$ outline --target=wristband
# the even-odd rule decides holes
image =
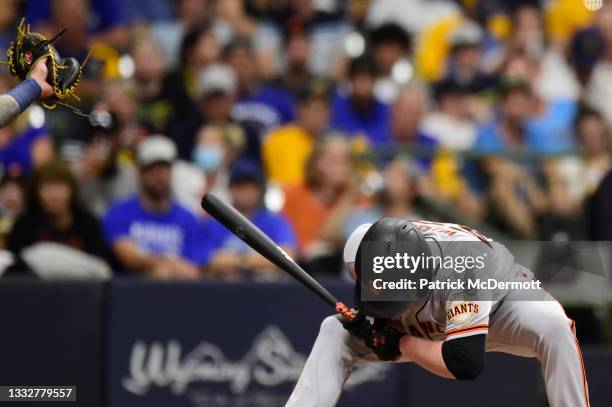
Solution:
[[[36,100],[40,97],[42,90],[40,86],[33,78],[28,78],[22,82],[8,92],[17,102],[19,106],[20,112],[22,112],[28,107]]]

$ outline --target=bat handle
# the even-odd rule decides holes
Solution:
[[[336,311],[341,315],[350,320],[352,320],[356,317],[356,313],[343,303],[339,301],[338,301],[335,306]]]

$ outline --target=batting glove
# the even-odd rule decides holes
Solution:
[[[359,312],[353,320],[344,319],[342,323],[345,329],[355,336],[363,341],[365,345],[375,353],[380,360],[385,361],[392,361],[397,359],[401,354],[399,347],[400,338],[404,335],[392,326],[389,319],[376,319],[368,317]]]

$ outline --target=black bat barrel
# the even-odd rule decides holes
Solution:
[[[331,306],[335,308],[339,301],[326,289],[308,274],[290,257],[264,233],[249,220],[230,205],[222,200],[213,193],[208,193],[203,198],[201,202],[202,208],[223,225],[257,252],[274,264],[292,276],[311,290]]]

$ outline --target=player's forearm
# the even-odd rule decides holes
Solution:
[[[11,90],[6,94],[0,95],[0,128],[5,126],[13,120],[36,100],[38,99],[41,93],[41,86],[33,79],[29,78],[24,81]]]
[[[432,373],[439,376],[451,379],[456,379],[447,368],[442,355],[442,349],[443,341],[430,341],[408,335],[404,335],[400,341],[400,350],[405,358],[413,361],[420,366]]]
[[[0,94],[0,128],[5,126],[18,116],[20,112],[19,106],[16,100],[9,94]]]

